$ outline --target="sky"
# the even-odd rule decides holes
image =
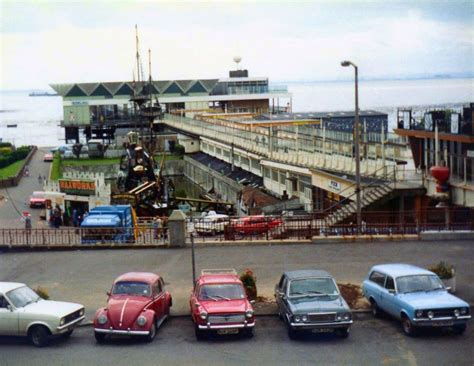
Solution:
[[[171,79],[223,78],[228,76],[228,71],[236,68],[233,58],[238,55],[242,58],[241,67],[249,70],[250,76],[268,76],[271,81],[332,80],[347,79],[353,76],[348,69],[340,66],[341,61],[347,59],[358,65],[360,78],[383,78],[467,74],[474,75],[474,1],[453,0],[445,1],[398,1],[394,0],[366,1],[224,1],[129,1],[123,0],[45,1],[0,0],[0,41],[1,59],[0,90],[45,88],[52,83],[64,83],[132,80],[135,68],[135,24],[138,25],[140,54],[147,78],[148,72],[148,48],[152,52],[151,67],[154,80]]]

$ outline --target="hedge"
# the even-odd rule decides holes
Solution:
[[[0,168],[3,168],[18,161],[26,158],[31,149],[31,147],[27,146],[22,146],[13,151],[9,153],[4,153],[0,154]]]

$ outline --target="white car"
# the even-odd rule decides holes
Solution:
[[[194,224],[194,229],[197,233],[202,235],[205,234],[210,234],[214,235],[218,233],[223,233],[226,227],[229,223],[229,216],[222,214],[212,214],[204,217]]]
[[[45,300],[38,296],[32,289],[21,283],[0,282],[0,336],[27,336],[33,344],[38,347],[42,347],[48,344],[52,337],[61,335],[68,338],[72,333],[75,327],[85,318],[83,305],[73,303]]]

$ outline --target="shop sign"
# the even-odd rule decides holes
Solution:
[[[87,196],[94,195],[96,187],[95,185],[95,181],[91,180],[79,180],[63,179],[59,179],[59,185],[60,191],[67,194],[74,195]]]
[[[329,184],[328,184],[330,189],[338,191],[340,191],[341,187],[341,184],[338,182],[333,180],[329,180]]]
[[[467,150],[467,157],[472,158],[474,158],[474,150]]]

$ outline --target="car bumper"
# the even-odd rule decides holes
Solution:
[[[353,322],[352,320],[348,321],[333,322],[317,323],[297,323],[291,322],[290,325],[293,329],[309,330],[325,328],[335,328],[333,329],[342,328],[347,328],[351,326]]]
[[[205,325],[198,325],[199,330],[211,330],[230,329],[251,328],[255,327],[255,322],[250,323],[246,322],[245,323],[233,324],[211,324],[209,323]]]
[[[131,336],[146,336],[151,332],[147,331],[125,330],[121,330],[98,328],[94,328],[94,331],[97,333],[114,335]]]
[[[58,334],[67,332],[71,330],[81,323],[85,318],[84,314],[83,316],[80,317],[68,323],[61,326],[58,326],[56,329]]]
[[[455,325],[460,325],[465,323],[472,318],[469,314],[465,316],[453,317],[444,317],[429,319],[413,319],[412,322],[414,326],[421,327],[443,327],[443,326],[447,327]]]

